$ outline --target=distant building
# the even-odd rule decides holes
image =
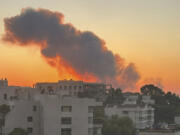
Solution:
[[[150,106],[146,105],[128,104],[130,105],[108,106],[105,108],[105,113],[107,116],[111,116],[116,115],[120,117],[128,117],[132,120],[134,124],[137,129],[143,129],[152,127],[154,123],[154,109]]]
[[[146,104],[152,105],[155,104],[155,100],[151,99],[151,96],[142,95],[142,102]]]
[[[124,105],[129,104],[146,104],[151,105],[155,104],[155,100],[151,99],[151,96],[147,95],[149,96],[145,95],[141,95],[136,93],[132,93],[128,92],[129,93],[123,93],[123,95],[125,98],[124,102],[123,103]]]
[[[129,95],[131,96],[127,96],[124,101],[123,104],[124,105],[136,105],[139,97],[138,95]]]
[[[129,117],[133,122],[136,128],[139,129],[152,128],[152,127],[154,123],[154,108],[150,105],[154,104],[154,100],[152,100],[150,96],[148,96],[140,95],[139,93],[135,93],[128,92],[124,93],[123,94],[124,98],[125,98],[122,104],[116,105],[107,105],[105,108],[105,113],[107,116],[111,116],[116,115],[120,117]]]
[[[4,88],[8,87],[8,81],[5,77],[5,79],[1,79],[0,82],[0,88]]]
[[[35,84],[35,88],[41,92],[42,93],[55,93],[59,95],[64,95],[75,96],[82,95],[86,97],[87,95],[88,98],[88,95],[93,97],[94,98],[98,99],[102,101],[104,100],[106,91],[107,91],[107,85],[102,83],[90,83],[81,81],[67,80],[62,80],[56,83],[39,83]],[[86,94],[86,96],[84,95]]]

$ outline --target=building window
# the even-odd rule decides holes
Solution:
[[[61,109],[62,112],[71,112],[72,110],[72,106],[62,106]]]
[[[147,113],[150,114],[152,113],[152,110],[148,110]]]
[[[88,112],[91,113],[93,113],[94,107],[93,106],[89,106],[88,108]]]
[[[88,124],[93,124],[93,117],[88,117]]]
[[[72,88],[72,86],[69,86],[70,91]]]
[[[77,86],[74,86],[74,90],[76,90]]]
[[[61,131],[61,135],[71,135],[71,128],[62,128]]]
[[[88,135],[93,135],[93,128],[88,128]]]
[[[37,106],[34,105],[33,107],[33,111],[37,111]]]
[[[93,130],[93,135],[98,135],[100,130],[98,129],[100,128],[94,127]]]
[[[7,100],[7,94],[4,94],[4,100]]]
[[[80,91],[82,87],[80,85],[79,87]]]
[[[64,86],[64,90],[68,89],[67,88],[67,86]]]
[[[128,111],[123,111],[123,114],[128,114]]]
[[[139,121],[142,121],[143,119],[143,117],[139,117]]]
[[[60,91],[62,88],[61,84],[59,87]]]
[[[28,116],[30,117],[27,117],[27,121],[30,122],[34,121],[33,120],[32,116]]]
[[[140,111],[139,114],[139,116],[142,116],[142,111]]]
[[[72,122],[72,121],[71,117],[62,117],[61,120],[61,124],[71,124]]]
[[[28,133],[32,133],[33,132],[33,128],[32,127],[28,127],[27,130]]]

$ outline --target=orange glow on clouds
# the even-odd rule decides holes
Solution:
[[[96,76],[89,73],[82,74],[84,75],[78,73],[65,61],[59,56],[54,57],[56,58],[46,58],[44,57],[48,64],[57,69],[59,73],[59,79],[62,80],[66,79],[81,80],[89,82],[98,82],[99,80]]]

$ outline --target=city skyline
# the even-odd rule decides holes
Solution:
[[[52,2],[45,0],[38,1],[34,0],[29,0],[25,1],[21,0],[17,1],[2,1],[0,17],[0,25],[1,27],[0,32],[1,38],[4,34],[4,23],[3,19],[18,15],[19,15],[22,9],[27,7],[36,8],[34,9],[43,8],[52,11],[56,11],[64,14],[66,23],[70,23],[78,29],[82,31],[91,31],[105,42],[106,47],[115,54],[119,54],[125,61],[125,66],[132,62],[135,66],[141,77],[137,83],[138,86],[148,83],[154,83],[159,86],[163,86],[166,91],[171,90],[178,93],[180,87],[179,82],[180,78],[180,74],[179,70],[180,66],[179,56],[178,54],[180,50],[179,44],[179,26],[180,22],[179,18],[180,14],[178,6],[179,1],[159,0],[155,2],[149,1],[132,1],[128,0],[127,2],[121,1],[113,1],[109,2],[100,0],[100,1],[83,2],[79,0],[78,2],[68,1],[59,1],[55,0]],[[1,40],[0,43],[0,58],[1,64],[0,71],[0,76],[8,78],[10,85],[22,85],[29,86],[36,82],[46,81],[50,81],[52,82],[61,79],[56,69],[48,65],[46,61],[42,58],[39,47],[34,45],[26,47],[14,46]],[[9,3],[13,3],[10,6]],[[9,7],[12,10],[8,10]]]

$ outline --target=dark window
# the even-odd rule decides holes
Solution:
[[[72,122],[72,121],[71,117],[62,117],[61,120],[61,124],[71,124]]]
[[[75,91],[77,87],[78,86],[74,86]]]
[[[61,135],[71,135],[71,128],[62,128],[61,131]]]
[[[32,116],[28,116],[30,117],[27,117],[27,121],[30,122],[34,121],[33,120]]]
[[[93,135],[97,135],[98,133],[98,129],[99,128],[95,127],[93,129]]]
[[[4,99],[7,100],[7,94],[4,94]]]
[[[62,88],[61,84],[59,87],[60,91]]]
[[[91,113],[93,113],[94,107],[93,106],[89,106],[88,108],[88,112]]]
[[[28,133],[32,133],[33,132],[33,128],[32,127],[28,127],[27,130]]]
[[[61,109],[62,112],[71,112],[72,110],[72,106],[62,106]]]
[[[128,111],[123,111],[123,114],[128,114]]]
[[[72,88],[72,86],[69,86],[70,91]]]
[[[37,111],[37,106],[34,105],[33,107],[33,111]]]
[[[88,123],[91,124],[93,123],[93,117],[88,117]]]

